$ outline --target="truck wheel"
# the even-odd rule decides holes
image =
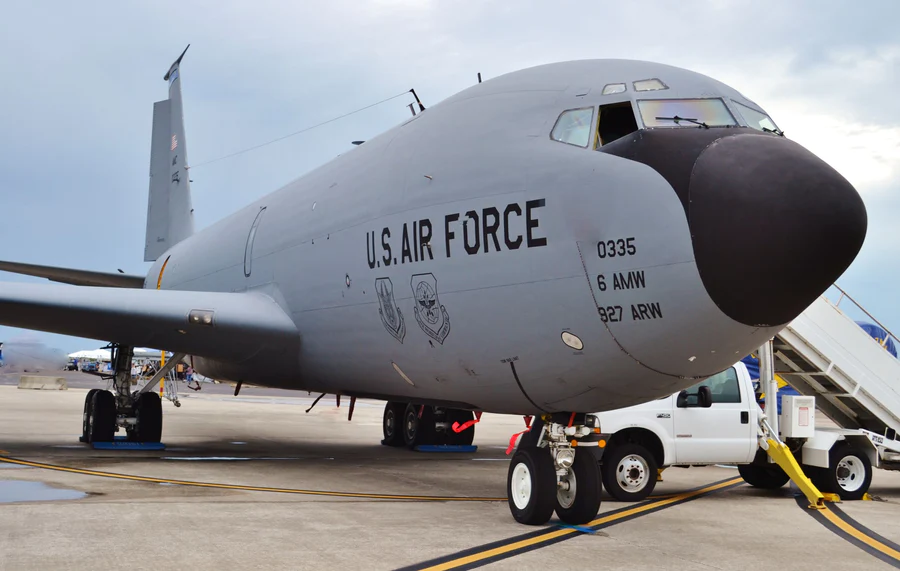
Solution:
[[[786,484],[791,479],[778,464],[770,464],[766,457],[766,450],[757,450],[752,464],[742,464],[738,465],[738,471],[745,482],[756,488],[760,488],[764,490],[776,490]]]
[[[868,490],[872,479],[872,469],[870,460],[865,453],[848,442],[844,441],[835,445],[829,453],[829,468],[821,470],[817,475],[815,483],[821,491],[839,494],[842,500],[861,500]]]
[[[612,497],[620,501],[634,502],[643,500],[651,494],[656,485],[658,468],[656,460],[650,452],[640,444],[632,443],[628,443],[614,446],[612,450],[607,450],[602,459],[601,472],[603,485]]]

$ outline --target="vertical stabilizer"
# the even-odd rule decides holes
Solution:
[[[169,98],[154,104],[151,151],[148,211],[144,261],[154,261],[176,244],[193,234],[194,228],[183,117],[180,76],[180,64],[187,48],[170,68],[164,79],[169,85]]]

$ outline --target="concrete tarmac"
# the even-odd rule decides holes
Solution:
[[[300,494],[295,490],[435,496],[504,498],[508,458],[504,453],[511,435],[525,428],[520,417],[485,415],[476,430],[475,454],[428,454],[380,446],[383,402],[358,401],[352,422],[347,422],[347,398],[337,410],[333,397],[326,397],[308,415],[304,411],[313,400],[305,394],[245,387],[236,399],[227,385],[205,385],[202,391],[182,393],[180,409],[164,400],[164,451],[99,451],[78,442],[84,397],[87,387],[105,388],[105,381],[79,373],[65,373],[70,388],[65,391],[18,390],[8,376],[0,385],[0,456],[76,470],[72,472],[0,462],[0,508],[0,569],[366,569],[427,568],[427,563],[462,569],[483,564],[492,569],[747,569],[761,564],[789,569],[888,569],[900,563],[873,554],[836,533],[797,504],[790,487],[764,492],[738,482],[737,469],[717,467],[666,470],[649,504],[626,504],[604,498],[599,532],[588,534],[554,524],[537,528],[517,525],[504,501],[407,501]],[[838,508],[869,535],[900,543],[900,474],[876,469],[871,492],[879,501],[842,502]],[[82,470],[145,477],[151,481],[137,481],[81,472]],[[173,484],[165,480],[234,485],[236,489]],[[283,491],[250,491],[239,486],[279,488]],[[25,494],[23,481],[44,484]],[[10,502],[3,485],[24,501]]]

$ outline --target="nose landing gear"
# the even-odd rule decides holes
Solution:
[[[548,522],[555,510],[561,521],[575,525],[587,524],[597,515],[600,506],[601,479],[599,463],[606,440],[600,433],[596,416],[582,415],[549,415],[537,421],[530,431],[523,435],[510,463],[507,482],[508,504],[515,520],[526,525],[540,525]]]

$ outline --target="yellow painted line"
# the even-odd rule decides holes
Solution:
[[[499,502],[506,501],[506,498],[492,497],[428,496],[360,493],[282,488],[227,484],[140,476],[94,470],[82,469],[50,464],[35,462],[2,456],[0,462],[70,473],[134,481],[221,489],[268,492],[304,495],[372,499],[424,501],[434,501]]]
[[[888,556],[900,561],[900,552],[860,531],[838,516],[831,510],[827,508],[821,511],[822,515],[829,520],[829,522],[840,529],[844,532],[870,547]]]
[[[576,529],[564,528],[538,536],[518,541],[426,568],[422,571],[444,571],[471,564],[493,557],[542,543],[564,536],[581,532]],[[742,482],[742,478],[735,478],[693,491],[676,495],[607,516],[603,516],[583,525],[582,527],[591,527],[610,523],[652,510],[656,510],[675,503]]]

